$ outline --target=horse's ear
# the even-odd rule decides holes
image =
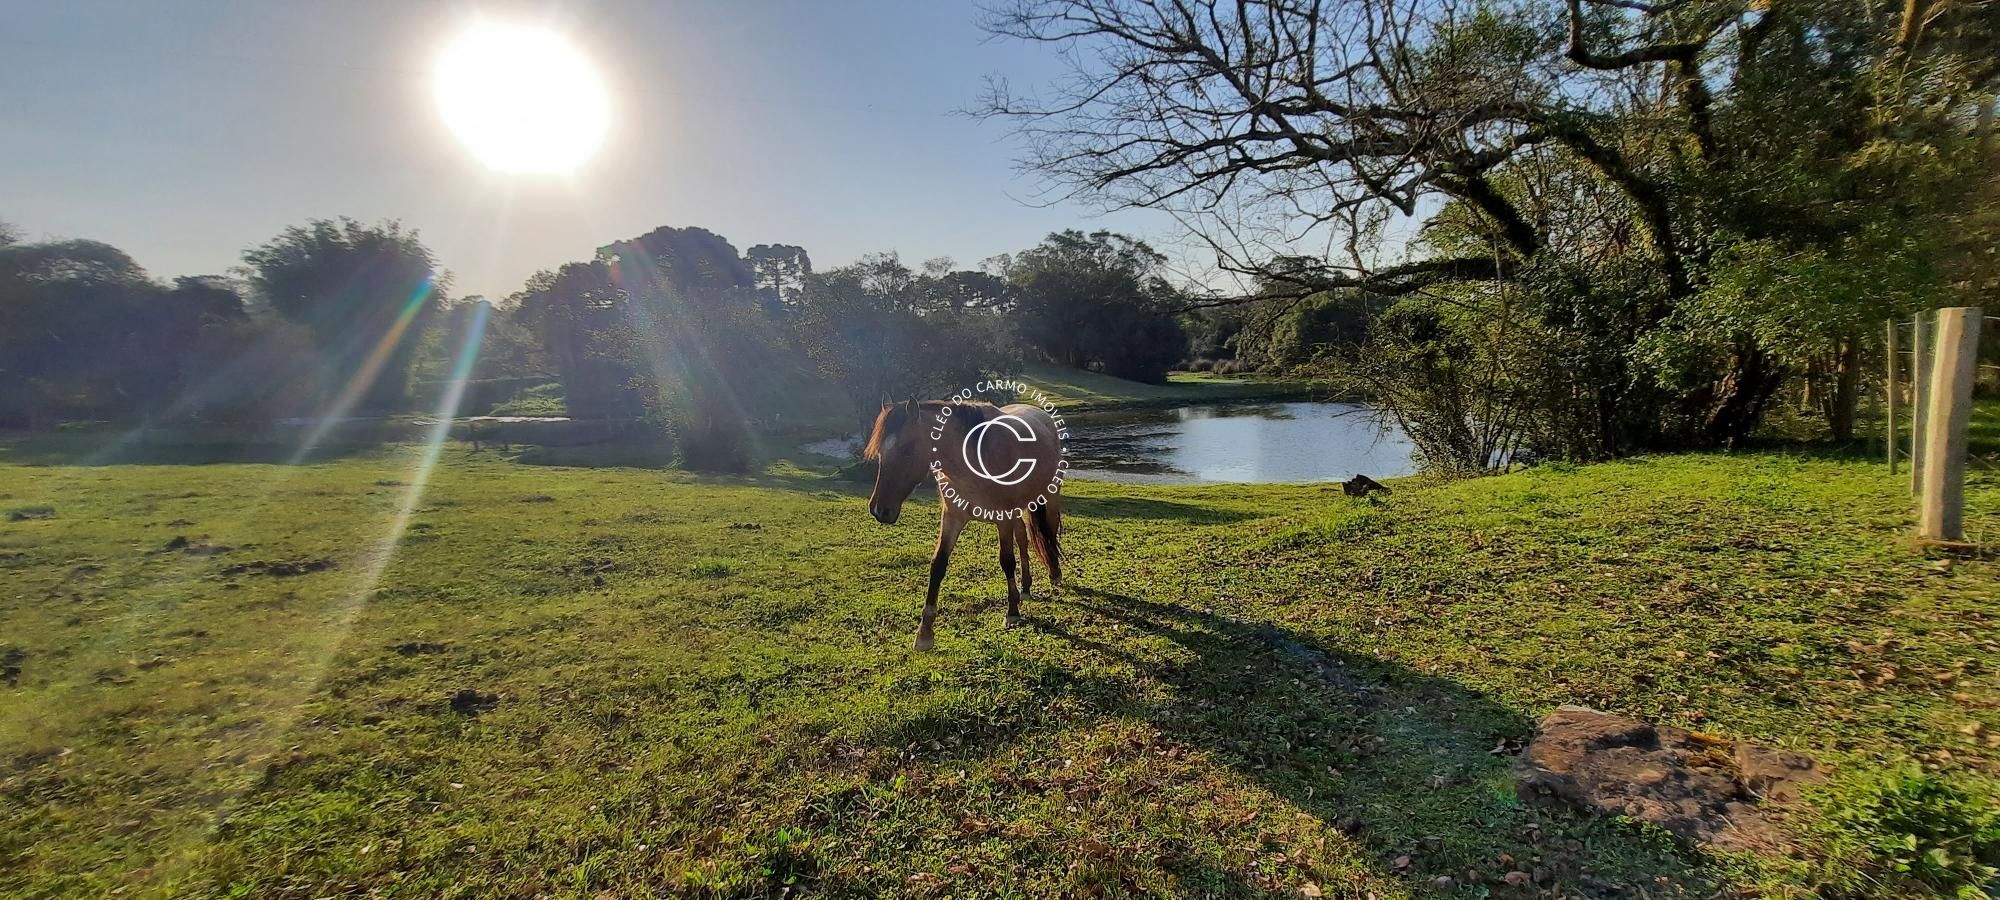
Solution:
[[[881,400],[881,409],[887,409],[892,405],[893,401],[886,395],[884,395]]]
[[[915,399],[903,401],[902,405],[906,412],[914,416],[917,411],[917,401]]]

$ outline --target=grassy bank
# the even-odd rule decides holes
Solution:
[[[1656,458],[1434,486],[1405,483],[1379,507],[1318,486],[1162,488],[1076,483],[1069,509],[1070,585],[1026,602],[1031,627],[1002,630],[991,532],[971,531],[946,586],[936,654],[908,653],[936,515],[918,502],[894,529],[869,520],[863,497],[805,471],[718,482],[674,473],[529,467],[451,447],[421,490],[414,449],[291,468],[255,465],[0,468],[0,895],[260,896],[979,895],[1405,896],[1445,889],[1466,895],[1706,893],[1734,881],[1803,893],[1807,872],[1695,856],[1644,830],[1525,805],[1513,796],[1507,758],[1542,711],[1572,702],[1812,752],[1846,773],[1912,757],[1979,791],[2000,762],[1978,729],[2000,730],[1996,564],[1964,559],[1945,569],[1899,541],[1910,507],[1902,482],[1869,463],[1772,455]],[[1983,475],[1971,495],[1982,524],[2000,510],[2000,485]],[[1518,887],[1500,880],[1514,866],[1541,880]]]
[[[1277,379],[1254,375],[1223,375],[1183,372],[1170,373],[1166,384],[1153,385],[1072,368],[1041,364],[1028,364],[1019,378],[1043,391],[1067,410],[1167,406],[1197,403],[1327,399],[1328,389],[1308,382]]]

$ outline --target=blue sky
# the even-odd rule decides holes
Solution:
[[[1100,217],[1081,206],[1035,207],[1039,183],[1014,168],[1019,149],[1002,123],[979,123],[954,113],[976,102],[988,75],[1004,75],[1018,88],[1045,84],[1063,71],[1047,48],[986,41],[970,4],[905,0],[491,3],[441,2],[174,2],[0,0],[0,217],[36,238],[89,236],[122,247],[158,277],[219,272],[237,264],[241,250],[309,217],[395,218],[417,228],[454,277],[454,293],[502,297],[536,270],[588,257],[596,246],[662,225],[702,225],[744,247],[768,241],[804,245],[822,269],[873,251],[895,250],[909,263],[947,255],[964,264],[1031,245],[1052,229],[1108,227],[1162,240],[1179,234],[1170,218],[1143,211]],[[473,16],[555,22],[594,59],[613,89],[614,121],[604,153],[569,179],[494,176],[448,134],[431,101],[430,70],[436,48]]]

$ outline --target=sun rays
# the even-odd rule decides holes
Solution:
[[[284,746],[320,691],[356,624],[392,567],[444,453],[478,359],[488,322],[488,309],[477,306],[449,352],[445,384],[423,428],[423,437],[400,460],[401,477],[381,482],[396,488],[385,515],[372,525],[356,523],[367,537],[335,561],[334,572],[316,577],[341,579],[308,631],[261,639],[275,666],[264,688],[244,695],[255,727],[246,742],[274,751]],[[403,342],[411,340],[436,289],[428,280],[402,302],[388,326],[374,337],[366,355],[290,447],[289,464],[262,469],[264,478],[240,486],[240,503],[234,516],[198,523],[220,541],[236,542],[282,526],[291,504],[311,501],[283,490],[385,372]],[[93,641],[100,653],[129,654],[147,638],[141,630],[158,610],[180,604],[221,602],[199,595],[210,557],[154,551],[148,599],[117,616]],[[204,805],[211,811],[206,828],[189,827],[159,836],[162,841],[187,847],[213,838],[227,811],[255,782],[255,770],[236,774],[232,788],[211,795]],[[169,408],[190,409],[220,382],[241,374],[241,359],[220,363],[213,373],[195,383]],[[143,435],[143,428],[120,433],[87,457],[94,463],[114,462]],[[89,684],[78,682],[51,688],[68,694]],[[31,729],[32,721],[8,721],[9,730]],[[178,854],[170,869],[192,858]]]
[[[403,341],[414,338],[409,332],[411,326],[434,298],[435,283],[426,279],[403,303],[389,328],[377,338],[374,346],[328,405],[323,409],[298,447],[289,463],[295,465],[303,461],[335,427],[345,420],[383,372]]]

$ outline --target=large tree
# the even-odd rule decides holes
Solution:
[[[1040,245],[1009,257],[1004,273],[1015,288],[1011,315],[1024,344],[1057,363],[1147,382],[1164,382],[1167,369],[1187,355],[1187,338],[1172,311],[1181,297],[1160,275],[1166,258],[1142,241],[1105,231],[1091,233],[1069,230],[1049,235]]]
[[[693,468],[735,470],[751,463],[756,429],[772,426],[789,405],[781,400],[804,380],[803,364],[788,349],[777,302],[787,288],[784,284],[759,283],[757,270],[724,238],[701,228],[666,227],[600,248],[594,260],[536,274],[513,300],[519,318],[536,336],[561,379],[570,413],[585,417],[649,418],[670,432],[682,463]],[[783,258],[793,275],[806,266],[804,251],[761,254],[762,259]]]
[[[783,332],[774,320],[778,311],[759,294],[758,273],[726,238],[699,227],[661,227],[638,237],[599,248],[599,257],[610,265],[616,283],[627,293],[642,359],[658,387],[658,406],[672,431],[682,464],[695,468],[738,471],[752,463],[756,428],[767,423],[778,408],[777,396],[795,382],[799,367],[783,350]],[[805,267],[804,251],[797,251],[791,265]]]
[[[817,377],[841,389],[856,417],[873,416],[879,401],[944,396],[994,375],[1018,370],[1019,354],[998,310],[1008,292],[1003,282],[985,273],[951,270],[947,266],[931,272],[913,272],[893,254],[874,254],[851,265],[815,274],[806,280],[793,322],[793,340]]]
[[[643,415],[651,389],[637,352],[638,346],[626,292],[614,282],[609,265],[600,260],[584,263],[568,263],[553,272],[543,271],[531,276],[523,290],[509,298],[516,318],[534,334],[563,385],[568,413],[581,418],[631,418]]]
[[[326,408],[327,413],[399,411],[405,403],[410,366],[422,333],[444,290],[432,255],[413,232],[392,221],[372,226],[344,218],[337,220],[316,220],[286,229],[269,242],[244,251],[248,280],[262,301],[282,317],[304,327],[316,345],[320,379],[327,389],[352,400],[348,409]]]
[[[1474,323],[1514,322],[1506,337],[1591,355],[1607,408],[1667,407],[1661,416],[1606,415],[1591,445],[1602,452],[1662,441],[1726,442],[1751,430],[1782,377],[1817,356],[1850,369],[1866,323],[1906,308],[1930,287],[1925,261],[1977,163],[1964,136],[2000,72],[1991,5],[1912,0],[1898,7],[1775,0],[1572,0],[1505,4],[1368,0],[1020,0],[987,22],[999,35],[1062,45],[1079,68],[1043,103],[996,90],[983,111],[1016,120],[1032,145],[1029,162],[1078,192],[1110,203],[1171,209],[1211,243],[1223,268],[1290,285],[1299,297],[1335,288],[1481,309]],[[1847,280],[1884,284],[1886,289],[1802,296],[1796,286]],[[1292,264],[1306,247],[1323,247],[1314,266]],[[1784,318],[1763,315],[1772,303],[1792,308]],[[1481,347],[1501,338],[1469,335]]]
[[[758,244],[746,250],[743,257],[752,270],[757,291],[773,314],[787,308],[795,302],[804,285],[805,279],[814,272],[807,250],[799,246],[779,244]]]

